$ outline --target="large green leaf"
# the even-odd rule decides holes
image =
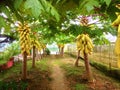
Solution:
[[[14,3],[14,8],[17,10],[20,6],[23,1],[24,0],[15,0]]]
[[[0,5],[0,12],[2,12],[8,17],[10,17],[10,11],[8,9],[5,5]]]
[[[93,5],[89,3],[87,5],[86,3],[86,8],[88,12],[89,12],[94,9]]]
[[[116,12],[120,12],[120,10],[119,9],[114,6],[116,5],[110,5],[107,9],[106,11],[108,12],[106,12],[109,17],[113,22],[117,17],[115,13]]]
[[[3,17],[0,16],[0,28],[3,27],[7,26],[6,25],[6,23]]]
[[[111,0],[104,0],[107,6],[109,6],[111,2]]]
[[[38,18],[40,14],[43,9],[42,5],[41,4],[38,0],[26,0],[25,5],[25,9],[30,9],[33,16],[33,17]]]
[[[11,29],[10,25],[7,25],[4,27],[5,29],[4,33],[11,33]]]
[[[52,8],[51,9],[51,15],[55,17],[58,22],[60,20],[60,16],[59,15],[55,9],[54,7]]]
[[[94,7],[98,7],[99,6],[99,1],[98,0],[84,0],[80,2],[80,11],[82,11],[81,14],[83,13],[84,14],[85,12],[87,13],[90,13],[92,10],[94,10]],[[87,11],[87,12],[86,11]]]
[[[60,16],[55,8],[48,2],[44,0],[39,1],[41,2],[43,6],[45,11],[52,16],[56,18],[57,22],[58,21],[60,20]]]

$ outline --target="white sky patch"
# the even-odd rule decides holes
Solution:
[[[47,48],[50,50],[51,54],[57,54],[55,53],[59,52],[59,50],[57,44],[55,42],[51,44],[47,44]]]
[[[0,33],[3,34],[4,34],[5,29],[4,28],[3,26],[1,29],[1,32]]]
[[[92,19],[92,17],[87,17],[88,19],[88,24],[100,24],[99,19]],[[80,20],[82,17],[82,16],[77,19],[71,20],[70,19],[70,24],[79,25],[80,25]]]
[[[3,16],[4,18],[8,18],[4,13],[0,13],[0,16]]]
[[[116,40],[116,36],[113,36],[113,35],[109,33],[105,35],[106,39],[107,39],[111,42],[115,42]]]
[[[70,24],[79,25],[80,25],[80,22],[76,21],[70,20]]]

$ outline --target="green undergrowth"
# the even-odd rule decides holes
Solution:
[[[62,67],[65,72],[65,74],[70,83],[70,85],[72,89],[73,90],[89,90],[86,84],[86,79],[85,81],[82,77],[85,72],[85,68],[82,66],[76,67],[72,65],[74,64],[69,64],[61,63],[60,67],[61,65],[61,69]]]
[[[56,60],[52,63],[57,64],[61,66],[63,64],[60,59],[58,59]]]
[[[10,76],[17,75],[19,75],[21,71],[21,67],[22,65],[20,61],[18,64],[18,62],[14,64],[13,67],[10,68],[1,72],[0,73],[0,81]]]
[[[28,63],[28,70],[40,69],[38,70],[43,71],[48,71],[49,67],[49,63],[47,58],[42,58],[44,59],[37,60],[35,63],[35,68],[32,68],[32,60],[29,60]]]
[[[21,69],[22,71],[22,62],[15,62],[13,66],[13,67],[10,68],[1,72],[0,73],[0,81],[1,81],[11,76],[15,76],[13,75],[18,76],[20,76],[22,72]],[[36,67],[34,68],[32,68],[32,60],[28,60],[27,65],[27,70],[29,74],[29,71],[34,71],[36,69],[42,71],[40,72],[51,71],[47,69],[49,69],[49,67],[48,60],[46,59],[43,59],[36,61]]]
[[[0,81],[0,90],[27,90],[28,84],[27,82],[19,81],[21,82],[11,81],[8,82]]]
[[[0,65],[2,65],[6,63],[8,61],[6,60],[0,60]]]
[[[87,85],[85,84],[76,84],[74,88],[76,90],[88,90]]]
[[[120,76],[119,78],[120,74],[120,69],[112,67],[110,69],[109,66],[98,62],[93,61],[95,60],[90,60],[90,65],[97,69],[98,70],[102,72],[106,75],[111,77],[117,80],[120,80]],[[74,55],[70,53],[67,54],[74,58],[76,58],[76,55]]]
[[[47,58],[45,58],[37,61],[36,60],[35,68],[32,68],[32,60],[28,60],[27,63],[27,80],[23,81],[25,80],[21,80],[21,76],[22,70],[21,72],[22,66],[22,62],[16,62],[13,67],[7,70],[0,72],[0,90],[28,90],[28,88],[32,88],[32,84],[36,84],[35,80],[36,81],[37,80],[33,79],[37,77],[38,81],[41,81],[41,83],[44,83],[45,80],[47,83],[47,79],[49,81],[50,79],[48,75],[50,74],[49,62]],[[32,90],[34,89],[29,89]]]
[[[77,67],[76,67],[71,64],[61,64],[61,67],[66,71],[66,75],[69,76],[75,76],[82,75],[84,71],[85,71],[83,66]]]
[[[92,66],[101,71],[106,75],[116,79],[119,80],[120,80],[120,76],[119,78],[120,74],[120,69],[111,67],[110,69],[109,66],[104,64],[103,64],[93,61],[90,62],[91,66]]]

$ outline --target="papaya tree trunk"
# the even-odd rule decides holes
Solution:
[[[64,47],[61,47],[61,55],[63,58],[64,52]]]
[[[35,60],[39,60],[39,58],[38,49],[35,49],[35,53],[36,55]]]
[[[43,50],[43,56],[45,56],[46,52],[45,51],[45,47]]]
[[[85,64],[86,72],[87,76],[86,74],[88,81],[89,81],[93,80],[92,79],[91,71],[89,62],[88,57],[88,53],[87,55],[84,51],[84,56]]]
[[[39,56],[40,54],[40,59],[42,59],[42,55],[40,50]]]
[[[80,50],[78,50],[76,62],[75,60],[75,66],[79,67],[78,66],[80,54]]]
[[[23,57],[22,70],[22,79],[25,80],[27,79],[27,54],[28,53],[24,52]]]
[[[33,69],[35,66],[35,56],[36,58],[35,46],[33,46],[33,56],[32,67]]]
[[[61,48],[59,46],[59,54],[61,54]]]

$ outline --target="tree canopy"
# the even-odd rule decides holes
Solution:
[[[23,22],[25,21],[29,23],[31,27],[33,32],[37,32],[38,33],[45,39],[49,42],[55,41],[56,36],[60,35],[63,36],[62,38],[64,38],[65,35],[69,35],[76,36],[81,33],[85,30],[89,33],[91,37],[95,38],[102,35],[105,33],[109,32],[115,35],[116,31],[110,26],[111,21],[113,21],[116,17],[115,12],[119,12],[120,10],[120,9],[117,8],[116,5],[119,4],[119,0],[8,0],[1,0],[0,5],[0,28],[3,28],[4,26],[4,31],[5,33],[17,38],[16,26],[16,22]],[[87,28],[82,26],[76,25],[70,25],[70,20],[72,20],[76,19],[79,15],[90,17],[88,16],[92,16],[92,17],[100,20],[100,23],[104,23],[103,28],[99,28],[95,26],[94,25],[95,30],[94,31],[90,28]],[[68,28],[66,29],[64,31],[64,28]]]

